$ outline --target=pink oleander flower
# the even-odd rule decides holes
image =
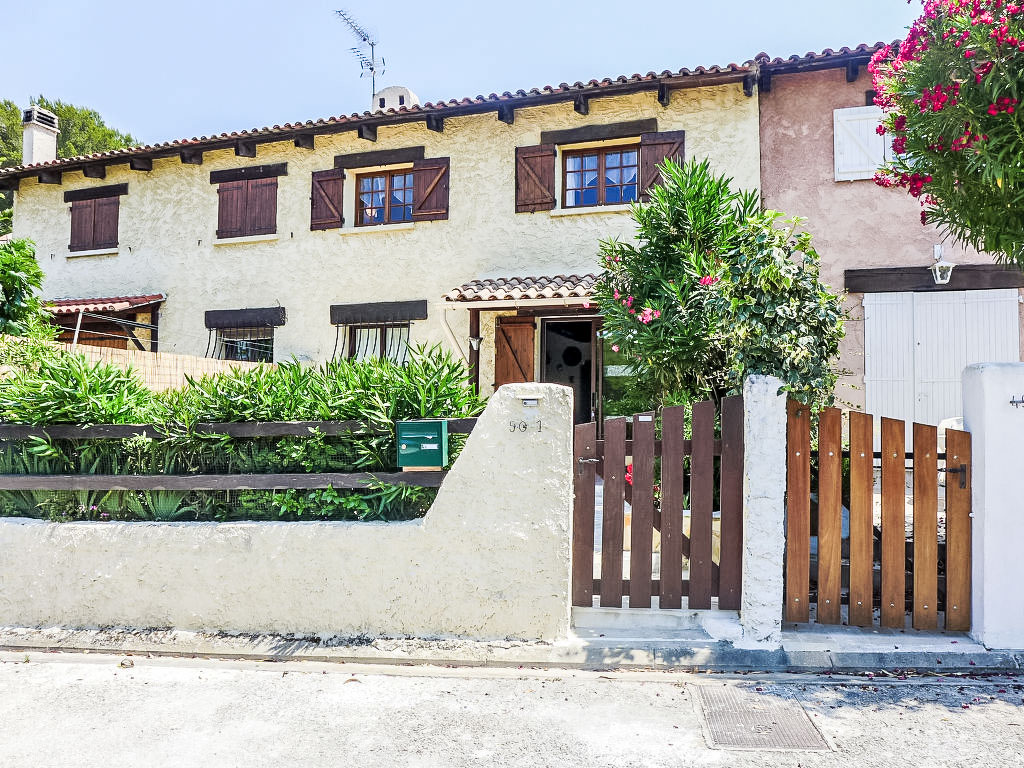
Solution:
[[[584,301],[581,306],[585,309],[590,309],[591,305],[589,301]]]
[[[616,288],[613,292],[613,297],[616,301],[620,298],[620,294],[618,290]]]
[[[654,317],[654,311],[649,308],[644,308],[638,319],[641,323],[645,324],[649,324]]]
[[[616,353],[620,351],[620,349],[619,345],[615,344],[614,343],[611,347],[612,351]]]
[[[704,275],[699,280],[699,285],[703,287],[707,287],[713,285],[719,281],[721,278],[709,275]]]

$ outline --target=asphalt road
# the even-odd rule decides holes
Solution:
[[[746,676],[488,669],[363,666],[304,662],[272,663],[165,659],[95,655],[1,653],[0,658],[0,766],[148,767],[153,766],[360,766],[587,766],[848,766],[1024,766],[1024,678],[832,678],[810,675]],[[823,738],[826,751],[736,751],[711,747],[695,686],[732,686],[747,696],[794,699]]]

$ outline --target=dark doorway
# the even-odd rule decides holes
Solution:
[[[574,388],[575,423],[590,422],[594,415],[595,399],[594,362],[593,357],[594,321],[590,319],[582,320],[562,320],[548,319],[543,322],[541,381],[565,385]]]

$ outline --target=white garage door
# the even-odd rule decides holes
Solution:
[[[943,419],[962,415],[961,398],[961,375],[965,366],[979,362],[1014,362],[1020,359],[1018,292],[1015,288],[998,290],[865,294],[865,383],[866,409],[869,413],[928,424],[937,424]]]

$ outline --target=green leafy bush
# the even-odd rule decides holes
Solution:
[[[26,424],[158,423],[166,437],[101,440],[60,439],[0,442],[0,474],[148,474],[373,472],[393,470],[395,462],[394,420],[422,417],[453,418],[477,415],[485,404],[472,390],[461,362],[435,348],[413,350],[405,367],[385,361],[337,361],[307,368],[293,363],[203,377],[178,390],[158,396],[146,390],[133,374],[101,363],[90,365],[82,356],[64,353],[20,371],[0,384],[0,420]],[[45,517],[52,520],[171,520],[306,519],[392,520],[423,516],[436,493],[433,489],[376,482],[366,489],[204,492],[0,492],[0,514]],[[317,421],[336,420],[369,422],[375,427],[329,436],[313,430],[307,437],[245,438],[191,433],[196,422],[256,421]],[[465,440],[453,435],[450,453],[453,461]]]
[[[759,211],[756,191],[733,191],[731,178],[715,175],[706,160],[682,165],[669,161],[662,168],[663,184],[652,191],[650,204],[632,207],[637,227],[636,244],[612,240],[601,243],[604,270],[594,291],[604,321],[603,334],[614,352],[624,355],[638,384],[625,394],[631,400],[650,400],[652,405],[675,404],[705,398],[718,399],[741,388],[743,377],[755,373],[779,375],[794,398],[810,403],[832,403],[836,372],[833,367],[844,329],[840,300],[818,281],[818,257],[810,246],[810,235],[779,228],[783,214]]]
[[[20,336],[27,333],[33,322],[46,321],[49,317],[39,296],[44,275],[36,260],[34,243],[26,239],[17,239],[0,244],[0,333]]]
[[[54,358],[41,360],[36,368],[18,371],[0,384],[0,421],[38,425],[51,424],[111,424],[146,423],[158,414],[156,397],[130,370],[126,371],[103,362],[89,363],[83,355],[62,354]]]

